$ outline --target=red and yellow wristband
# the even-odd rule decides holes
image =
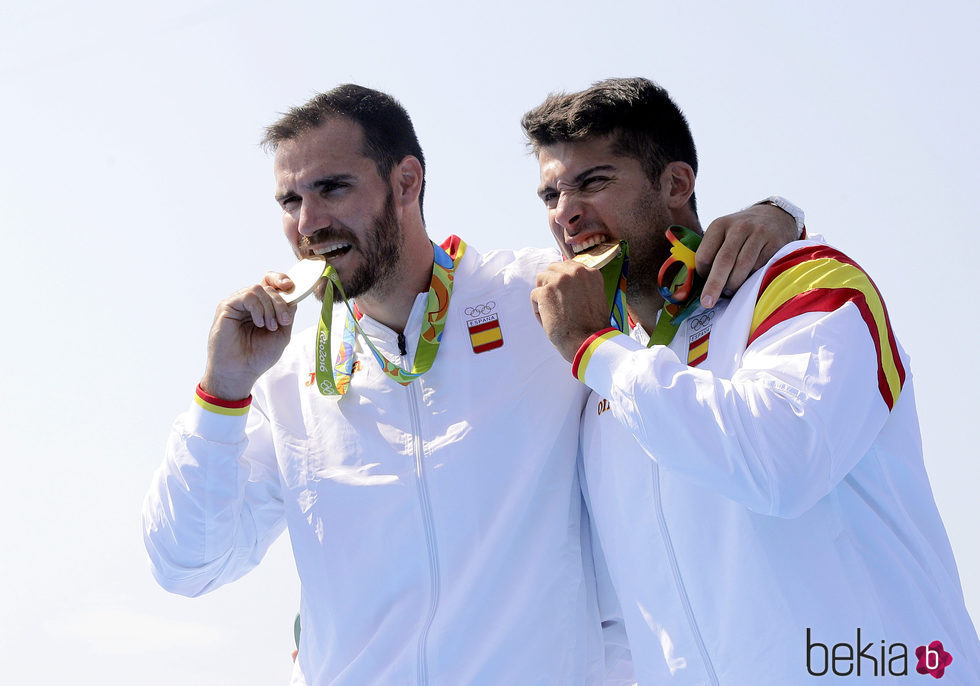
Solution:
[[[227,416],[243,416],[248,413],[252,398],[251,394],[243,400],[233,401],[225,400],[209,394],[201,388],[199,383],[196,389],[195,402],[204,409],[210,412]]]
[[[618,335],[626,335],[614,327],[610,327],[602,330],[595,333],[585,340],[579,348],[573,360],[572,367],[572,373],[574,377],[585,384],[585,375],[588,364],[595,350],[604,342]]]

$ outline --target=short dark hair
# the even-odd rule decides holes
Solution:
[[[396,164],[409,155],[416,157],[422,168],[423,177],[419,198],[419,205],[421,210],[425,186],[425,160],[419,141],[407,111],[395,98],[385,93],[355,84],[342,84],[325,93],[319,93],[303,105],[292,108],[266,129],[261,143],[267,150],[275,151],[282,142],[295,139],[305,132],[318,127],[333,117],[343,117],[360,125],[364,134],[364,155],[373,160],[382,179],[386,179]]]
[[[542,104],[526,113],[522,118],[521,123],[533,152],[537,155],[542,147],[558,143],[575,142],[610,134],[614,135],[613,150],[617,153],[639,160],[648,178],[656,185],[669,162],[678,161],[686,162],[697,173],[697,154],[691,131],[684,115],[662,87],[644,77],[609,79],[597,82],[587,89],[569,94],[563,92],[550,94]],[[690,200],[692,209],[697,209],[693,193]]]

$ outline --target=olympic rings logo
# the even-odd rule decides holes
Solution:
[[[697,331],[709,325],[714,314],[712,310],[690,319],[690,329],[693,331]]]
[[[468,316],[472,317],[477,316],[484,316],[490,314],[495,309],[496,305],[495,301],[491,301],[480,305],[472,306],[465,308],[464,313]]]

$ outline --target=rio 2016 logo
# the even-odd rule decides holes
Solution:
[[[908,647],[903,643],[886,644],[886,640],[881,640],[875,649],[875,641],[862,642],[862,629],[857,628],[855,644],[837,643],[832,646],[812,639],[812,629],[806,628],[806,665],[809,675],[818,677],[832,674],[839,677],[852,676],[905,676],[909,675]],[[914,654],[918,661],[914,670],[919,674],[931,676],[938,679],[943,677],[946,669],[953,661],[952,655],[945,650],[941,641],[935,640],[927,645],[917,646]]]

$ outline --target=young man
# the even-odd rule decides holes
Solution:
[[[536,323],[527,299],[536,274],[555,258],[549,250],[499,251],[482,256],[454,236],[439,247],[430,242],[422,218],[424,159],[408,115],[391,96],[345,84],[291,111],[267,130],[266,142],[275,152],[276,197],[282,208],[285,233],[298,257],[326,256],[356,307],[335,306],[317,334],[290,335],[295,309],[282,299],[294,284],[277,273],[221,302],[211,331],[207,367],[191,408],[174,425],[167,453],[144,506],[145,539],[157,580],[170,591],[196,596],[240,576],[257,564],[272,541],[288,526],[302,586],[302,630],[294,681],[309,684],[595,684],[602,680],[603,649],[589,547],[575,460],[585,388],[573,380]],[[319,373],[335,365],[329,337],[342,340],[332,381]],[[734,237],[751,217],[725,223]],[[779,232],[760,228],[750,238]]]
[[[664,90],[644,79],[611,79],[579,93],[554,95],[522,119],[540,165],[540,188],[552,230],[567,256],[599,240],[627,240],[630,254],[626,301],[634,324],[630,336],[611,328],[602,275],[571,261],[553,265],[539,275],[532,299],[546,333],[592,393],[584,413],[582,436],[584,490],[624,619],[639,684],[803,684],[818,676],[894,677],[919,671],[962,685],[980,683],[980,647],[962,598],[956,567],[923,465],[908,359],[895,340],[881,297],[868,276],[846,255],[815,241],[786,245],[732,297],[707,310],[692,298],[666,311],[658,276],[673,247],[664,232],[673,224],[701,233],[694,200],[697,161],[693,140],[683,115]]]

